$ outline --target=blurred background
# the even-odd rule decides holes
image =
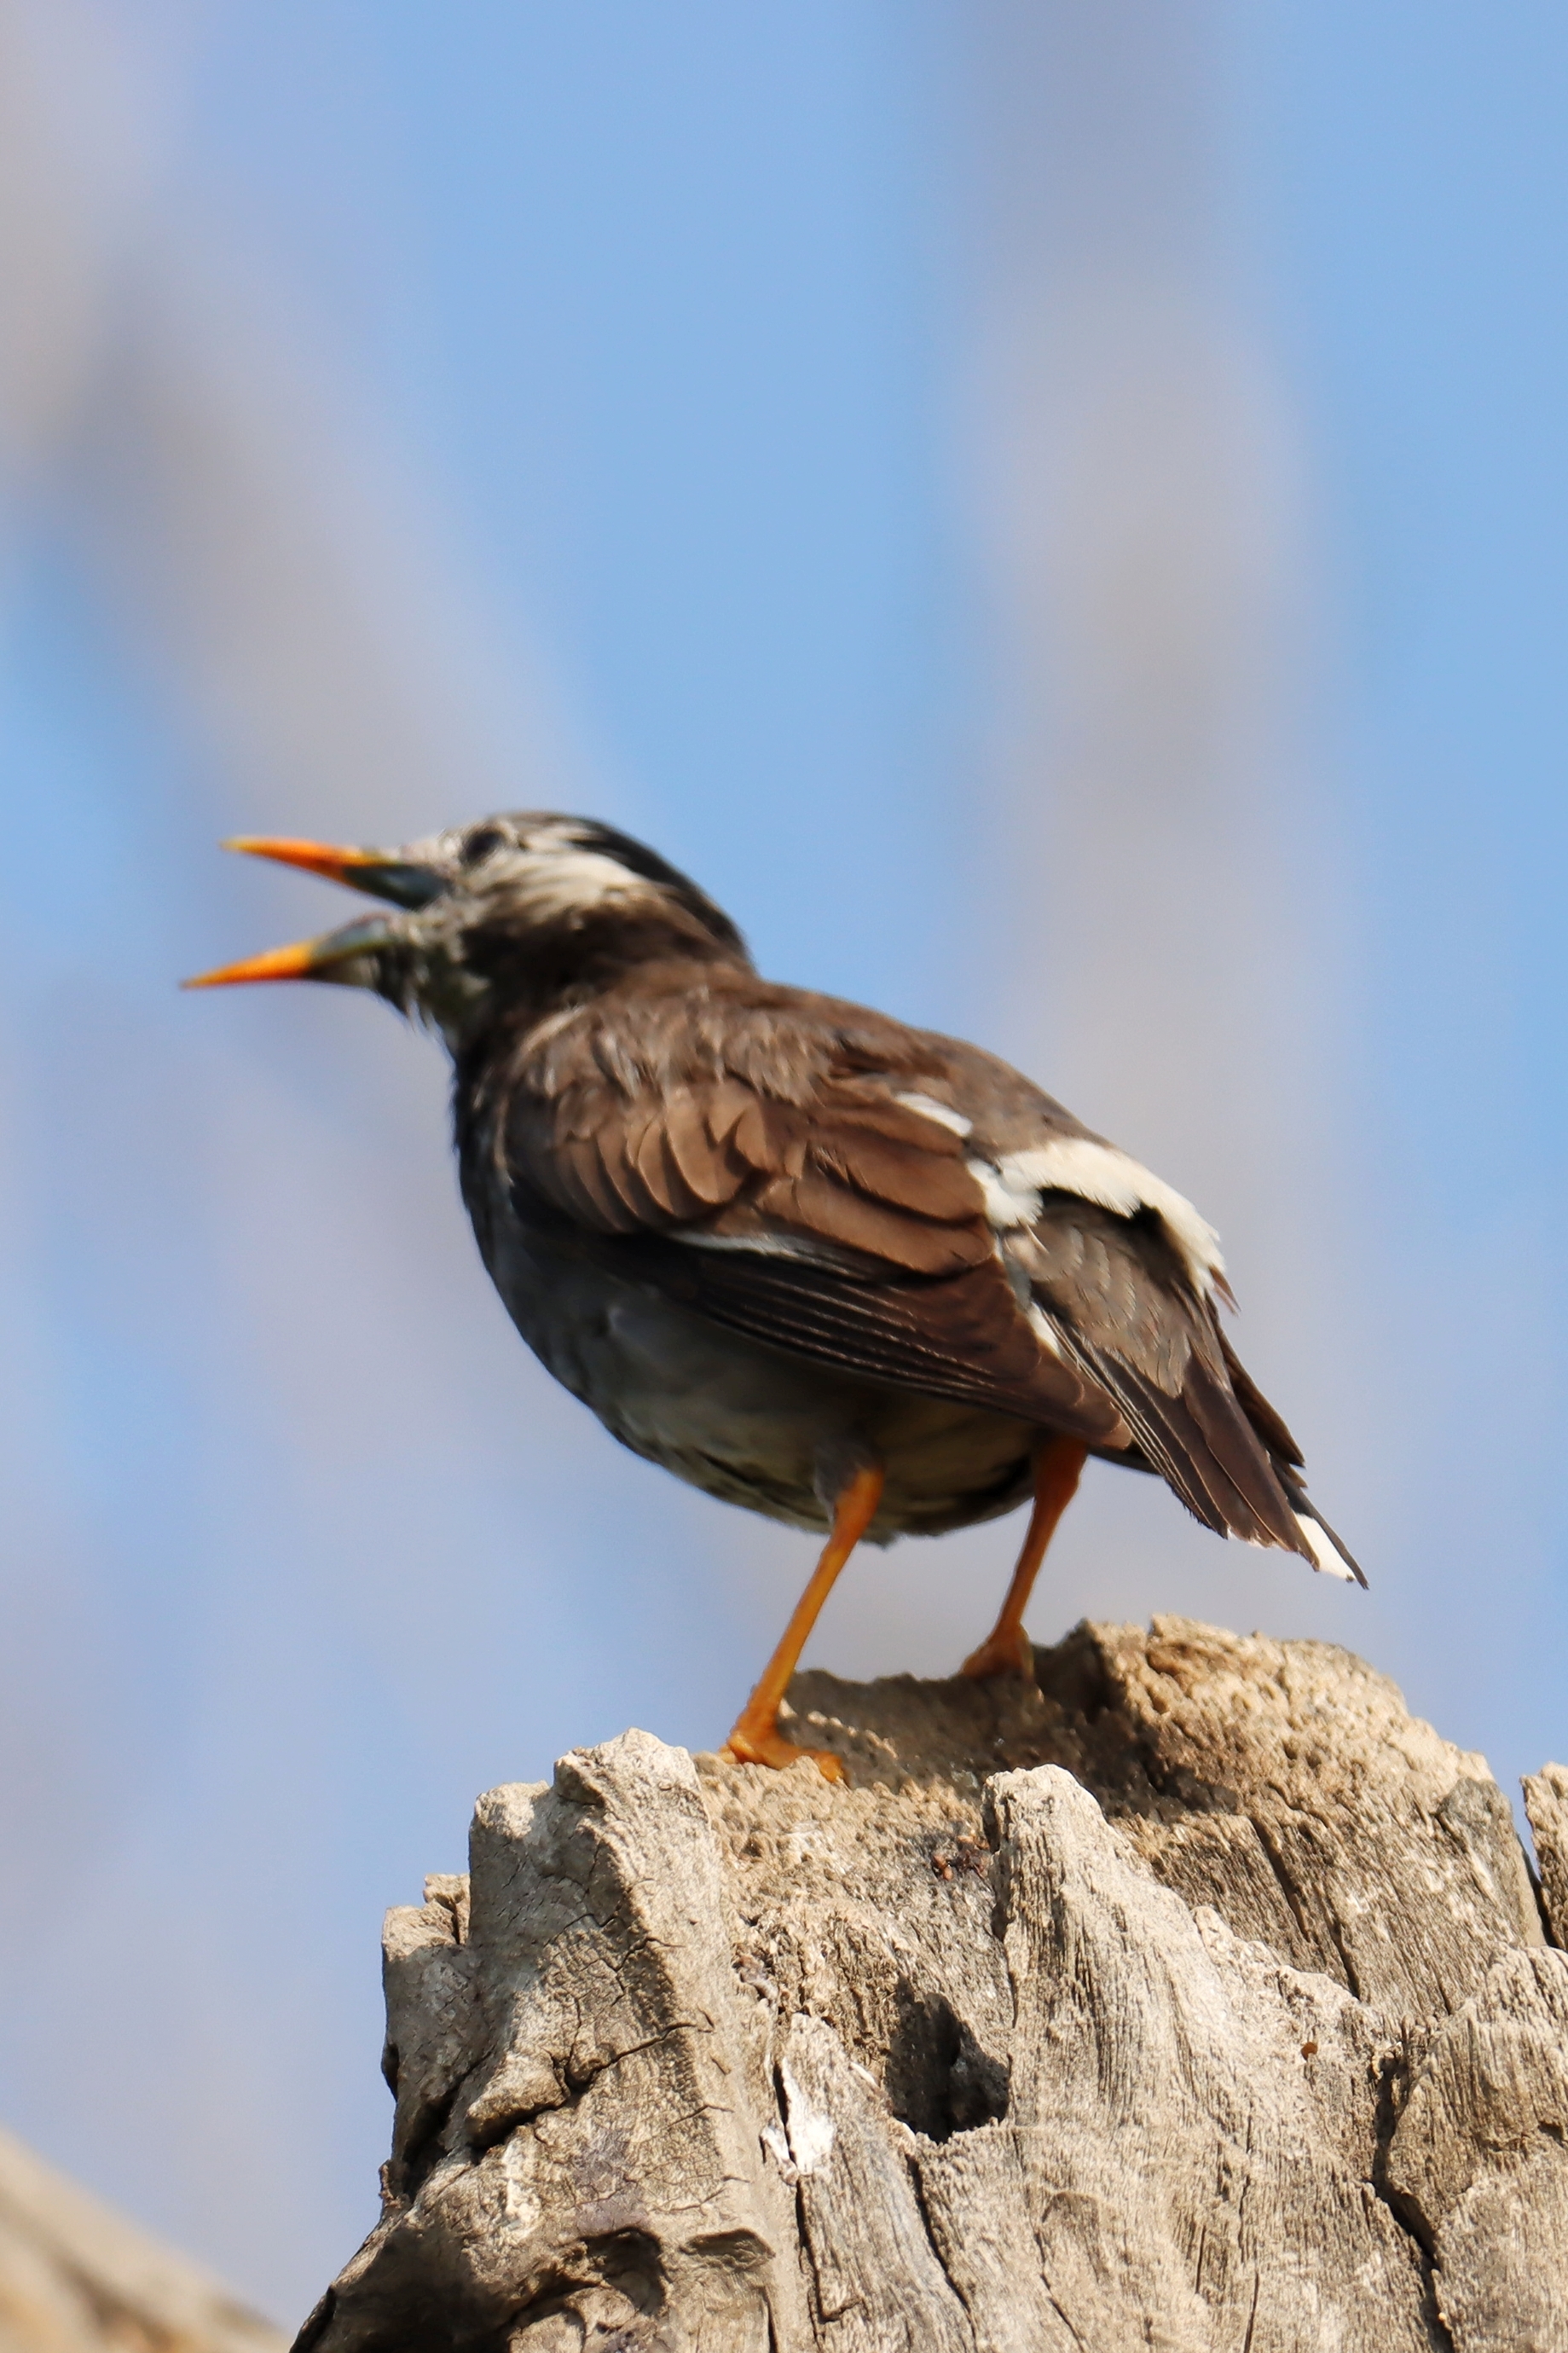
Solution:
[[[461,1862],[474,1794],[634,1722],[695,1747],[721,1737],[809,1567],[809,1542],[692,1495],[618,1451],[525,1355],[481,1275],[455,1195],[437,1052],[350,992],[273,989],[182,999],[180,976],[342,919],[327,886],[218,855],[233,829],[388,842],[501,806],[591,809],[652,839],[738,916],[763,967],[999,1049],[1196,1199],[1226,1237],[1246,1358],[1306,1441],[1315,1493],[1369,1568],[1369,1597],[1204,1535],[1152,1483],[1094,1471],[1042,1580],[1032,1630],[1166,1610],[1351,1643],[1505,1780],[1565,1751],[1564,1245],[1568,662],[1568,16],[1542,0],[0,0],[0,1315],[1,2116],[42,2150],[292,2324],[370,2224],[391,2109],[377,2078],[379,1914]],[[847,1672],[948,1669],[983,1630],[1018,1531],[1011,1523],[856,1562],[811,1653]]]

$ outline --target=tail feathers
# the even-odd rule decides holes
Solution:
[[[1188,1366],[1183,1396],[1205,1440],[1208,1452],[1231,1482],[1237,1504],[1226,1516],[1230,1534],[1297,1550],[1300,1541],[1296,1517],[1267,1445],[1226,1380],[1194,1354]]]
[[[1315,1560],[1264,1446],[1223,1382],[1195,1356],[1189,1359],[1183,1388],[1173,1395],[1119,1356],[1089,1345],[1060,1324],[1057,1328],[1070,1356],[1113,1397],[1142,1455],[1166,1482],[1194,1517],[1217,1534],[1268,1546],[1291,1550]]]
[[[1089,1377],[1111,1393],[1142,1457],[1168,1483],[1194,1517],[1219,1534],[1264,1546],[1293,1551],[1319,1571],[1365,1587],[1367,1581],[1356,1561],[1306,1494],[1293,1463],[1270,1441],[1278,1435],[1294,1445],[1272,1408],[1256,1416],[1251,1409],[1258,1395],[1248,1381],[1242,1395],[1195,1354],[1189,1359],[1181,1392],[1173,1396],[1119,1356],[1089,1344],[1061,1319],[1055,1327],[1066,1353]]]
[[[1258,1388],[1237,1356],[1223,1327],[1215,1326],[1234,1397],[1273,1461],[1299,1472],[1303,1466],[1303,1453],[1278,1411]]]
[[[1320,1571],[1366,1588],[1369,1580],[1337,1533],[1327,1524],[1293,1480],[1286,1489],[1298,1524],[1310,1551],[1314,1565]]]

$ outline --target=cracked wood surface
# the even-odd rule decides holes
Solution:
[[[807,1738],[845,1757],[848,1786],[692,1757],[638,1731],[562,1760],[552,1784],[492,1790],[476,1812],[468,1879],[438,1879],[386,1926],[387,2069],[397,2104],[383,2220],[300,2332],[308,2353],[1109,2353],[1156,2346],[1168,2353],[1548,2353],[1568,2334],[1568,1778],[1552,1767],[1527,1786],[1544,1885],[1539,1901],[1505,1801],[1484,1765],[1407,1715],[1394,1687],[1345,1651],[1157,1619],[1150,1630],[1087,1626],[1037,1659],[1037,1684],[795,1680],[791,1700]]]

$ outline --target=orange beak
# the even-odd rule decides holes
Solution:
[[[209,971],[182,983],[186,989],[250,982],[300,979],[353,980],[361,976],[343,968],[374,953],[394,936],[386,918],[372,917],[313,940],[296,943]]]
[[[332,846],[289,839],[238,837],[223,841],[222,848],[293,866],[413,911],[426,905],[448,886],[448,875],[396,851]]]
[[[308,871],[352,888],[361,883],[360,870],[383,866],[389,862],[379,853],[357,849],[333,847],[304,840],[252,837],[237,837],[224,840],[219,847],[240,853],[262,857]]]
[[[396,852],[332,846],[292,839],[239,837],[224,841],[222,847],[302,869],[414,912],[425,906],[448,887],[448,874]],[[386,918],[377,917],[353,923],[317,939],[292,944],[205,973],[182,984],[187,987],[205,987],[245,982],[309,978],[358,982],[365,978],[364,959],[395,938]]]
[[[278,948],[210,971],[184,981],[180,985],[185,988],[207,987],[242,982],[301,978],[310,975],[314,943],[303,942]]]

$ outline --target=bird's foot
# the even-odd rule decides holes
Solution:
[[[831,1782],[844,1782],[846,1776],[842,1759],[832,1752],[803,1746],[787,1740],[773,1725],[748,1726],[744,1715],[731,1733],[721,1753],[735,1761],[783,1769],[804,1758],[814,1760],[824,1778]]]
[[[1022,1627],[996,1630],[964,1661],[960,1672],[967,1678],[979,1679],[1000,1673],[1015,1674],[1032,1680],[1035,1673],[1034,1647]]]

